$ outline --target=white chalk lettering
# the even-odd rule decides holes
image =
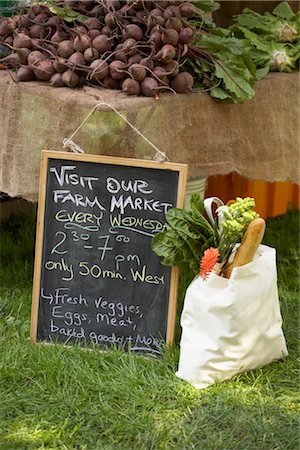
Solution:
[[[134,193],[138,193],[139,192],[145,194],[149,194],[153,192],[153,190],[147,190],[148,183],[146,181],[142,180],[128,180],[130,181],[122,180],[120,181],[115,178],[111,177],[107,177],[107,188],[108,192],[114,194],[118,193],[121,189],[126,192],[130,191]]]
[[[53,201],[56,203],[61,203],[70,202],[76,205],[76,206],[87,207],[87,206],[92,207],[97,206],[101,211],[106,210],[106,209],[100,202],[97,196],[96,196],[92,199],[86,196],[85,197],[82,195],[77,193],[73,194],[68,190],[54,190],[53,193]]]
[[[79,176],[78,174],[74,173],[67,173],[77,168],[75,167],[77,166],[62,166],[59,173],[55,167],[50,167],[50,172],[54,173],[54,174],[59,185],[61,187],[65,184],[77,185],[79,184],[83,187],[88,187],[88,189],[93,190],[93,182],[99,180],[99,178],[90,176]]]

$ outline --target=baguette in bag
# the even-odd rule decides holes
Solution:
[[[235,267],[239,267],[249,263],[252,261],[261,243],[265,232],[266,224],[264,219],[259,217],[252,220],[248,226],[240,246],[237,251],[231,264],[224,270],[223,274],[225,278],[230,278],[232,271]]]

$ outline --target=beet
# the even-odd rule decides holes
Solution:
[[[183,26],[183,24],[180,18],[176,17],[170,17],[165,23],[165,28],[168,29],[175,29],[178,33]]]
[[[9,36],[13,34],[13,28],[6,22],[8,21],[4,21],[0,23],[0,35],[3,36]]]
[[[54,73],[50,79],[50,84],[54,87],[64,87],[65,85],[64,81],[61,73]]]
[[[158,30],[154,30],[156,31],[152,32],[149,38],[149,42],[153,42],[157,49],[161,44],[162,35]]]
[[[123,43],[123,49],[127,54],[132,55],[136,53],[137,53],[137,49],[136,45],[137,43],[135,39],[133,38],[127,38]]]
[[[30,36],[33,38],[38,38],[40,39],[45,38],[46,34],[46,29],[42,26],[38,24],[36,24],[32,26],[29,31],[30,31]]]
[[[196,15],[196,10],[195,6],[191,3],[183,3],[180,7],[180,12],[182,16],[187,17],[191,17]]]
[[[25,34],[23,33],[17,33],[14,38],[13,43],[13,47],[16,48],[27,48],[31,49],[32,45],[31,38]]]
[[[1,59],[0,60],[2,64],[15,68],[19,67],[20,65],[21,64],[17,53],[12,53],[7,56]]]
[[[138,25],[134,24],[128,24],[130,25],[126,25],[123,30],[123,39],[125,40],[129,38],[132,38],[136,40],[137,41],[142,40],[143,36],[143,32],[141,28]]]
[[[74,49],[78,52],[84,52],[91,44],[91,40],[89,36],[87,35],[80,35],[75,37],[73,44]]]
[[[153,60],[148,57],[144,58],[142,58],[139,63],[141,65],[147,67],[151,70],[153,70],[154,66],[154,64]]]
[[[163,84],[169,84],[168,81],[168,75],[166,71],[163,67],[159,66],[155,66],[157,67],[154,67],[153,72],[157,78]]]
[[[27,66],[21,66],[17,71],[17,80],[20,82],[32,81],[35,77],[35,76],[32,70]]]
[[[102,27],[100,22],[97,18],[91,17],[84,21],[84,25],[90,30],[94,29],[101,30]]]
[[[173,45],[173,46],[177,44],[179,39],[179,35],[177,31],[174,29],[165,29],[162,35],[162,42],[165,44],[169,44]]]
[[[32,25],[32,21],[29,16],[28,14],[21,14],[19,18],[19,24],[21,27],[28,28]]]
[[[51,41],[55,43],[59,43],[65,40],[67,40],[67,34],[62,31],[57,30],[52,36],[51,39]]]
[[[176,48],[169,44],[165,44],[161,49],[155,56],[154,59],[156,59],[165,63],[167,63],[174,59],[174,58],[176,54]]]
[[[180,72],[176,77],[172,79],[171,84],[172,89],[179,93],[183,93],[191,91],[194,83],[194,79],[190,73],[186,72]]]
[[[33,52],[32,50],[28,56],[28,65],[30,66],[35,64],[40,61],[45,60],[47,59],[45,55],[40,51],[38,50],[34,50]]]
[[[89,31],[88,34],[88,35],[91,39],[92,40],[97,36],[99,36],[100,34],[104,34],[106,33],[103,33],[103,29],[102,31],[95,29],[93,29]]]
[[[30,66],[30,67],[33,71],[37,79],[41,81],[49,81],[51,77],[54,73],[54,70],[52,62],[48,60],[41,60]]]
[[[26,65],[28,61],[28,57],[31,52],[30,49],[26,48],[19,48],[15,50],[18,56],[19,60],[21,64],[25,64]]]
[[[90,63],[96,59],[98,59],[100,55],[98,51],[92,47],[88,47],[84,52],[83,56],[87,63]]]
[[[173,16],[180,16],[180,11],[178,7],[174,5],[171,5],[166,8],[165,9],[163,15],[166,21],[167,20],[169,19]]]
[[[49,14],[44,12],[40,12],[42,13],[37,14],[34,19],[33,22],[36,24],[42,24],[46,22],[49,18]]]
[[[123,92],[127,94],[128,95],[139,95],[141,90],[140,85],[137,81],[130,79],[132,78],[127,78],[122,82],[122,86],[121,87]]]
[[[132,76],[134,80],[139,82],[145,79],[147,74],[147,71],[145,67],[139,64],[132,64],[128,69],[128,71]]]
[[[65,40],[61,42],[60,42],[58,46],[57,52],[59,56],[61,56],[65,58],[69,58],[70,57],[72,53],[74,53],[73,41],[69,40]]]
[[[158,83],[155,79],[150,77],[146,77],[140,84],[141,92],[144,96],[151,97],[156,95],[158,87]]]
[[[93,80],[98,81],[104,79],[109,73],[109,67],[108,63],[100,59],[93,61],[90,66],[91,71],[89,75],[89,78]]]
[[[55,72],[62,73],[66,70],[67,66],[66,65],[66,59],[61,57],[57,57],[57,58],[53,63],[53,65]]]
[[[108,75],[103,79],[102,84],[102,85],[104,88],[111,89],[117,89],[119,86],[119,81],[115,79],[114,79],[109,75]]]
[[[117,60],[115,60],[111,62],[109,66],[109,71],[111,78],[115,79],[116,80],[120,80],[124,79],[127,75],[124,72],[127,66],[123,61]]]
[[[80,52],[75,52],[68,58],[67,62],[68,66],[72,68],[76,68],[79,66],[86,66],[86,62],[82,53]]]
[[[168,76],[173,77],[175,77],[179,72],[179,63],[176,61],[173,60],[166,64],[164,64],[164,68],[168,75]]]
[[[128,58],[128,64],[129,66],[136,63],[139,63],[142,58],[142,57],[143,56],[138,53],[137,53],[133,55]]]
[[[105,53],[106,51],[110,51],[112,46],[112,42],[110,38],[108,36],[104,35],[98,35],[100,36],[96,36],[92,41],[92,46],[101,54]]]
[[[180,43],[184,44],[188,44],[192,42],[194,38],[194,31],[189,27],[183,27],[179,32],[179,39]]]
[[[66,70],[62,75],[62,80],[68,87],[73,88],[75,87],[79,84],[80,80],[79,75],[75,72],[71,70]]]

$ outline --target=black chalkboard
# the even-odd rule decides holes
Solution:
[[[152,236],[165,229],[165,213],[170,207],[183,206],[186,178],[186,165],[90,155],[80,155],[58,152],[42,152],[42,158],[37,231],[31,331],[31,341],[56,342],[66,344],[82,344],[91,343],[100,347],[121,346],[132,351],[158,354],[163,342],[172,343],[174,334],[178,275],[177,270],[161,265],[160,260],[151,249]]]

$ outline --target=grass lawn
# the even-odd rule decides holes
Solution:
[[[283,323],[289,354],[287,358],[260,369],[240,375],[231,380],[200,391],[175,377],[179,354],[178,341],[181,330],[177,327],[177,344],[158,361],[114,350],[104,353],[52,345],[30,345],[29,337],[33,265],[35,218],[13,218],[1,228],[0,313],[0,450],[51,449],[71,449],[92,450],[125,449],[232,450],[295,450],[299,448],[298,368],[299,344],[298,338],[299,316],[299,212],[293,211],[268,221],[265,243],[277,248],[279,290]]]

